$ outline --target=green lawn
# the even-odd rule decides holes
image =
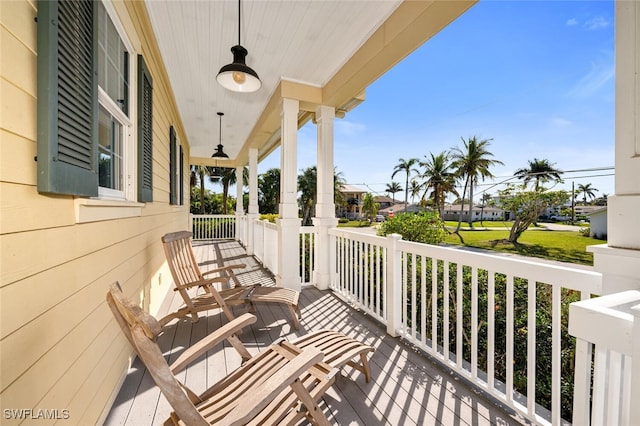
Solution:
[[[366,227],[370,227],[372,224],[365,220],[361,221],[351,221],[344,223],[338,223],[337,227],[348,227],[355,228]]]
[[[482,226],[478,221],[474,223],[474,230],[468,230],[468,224],[463,222],[461,232],[466,246],[508,253],[578,264],[593,265],[593,254],[586,251],[586,246],[604,244],[605,241],[583,236],[574,231],[527,230],[520,238],[518,246],[500,241],[507,239],[513,222],[505,221],[484,221]],[[367,222],[352,221],[338,224],[339,227],[367,227],[371,225]],[[453,234],[448,236],[444,242],[453,245],[461,245],[458,237]],[[448,220],[445,224],[450,231],[456,228],[457,222]],[[491,228],[486,230],[480,228]]]
[[[517,247],[509,243],[497,242],[508,238],[509,229],[502,230],[460,231],[466,246],[522,255],[579,264],[593,265],[593,254],[586,251],[586,246],[606,243],[605,241],[583,236],[574,231],[562,231],[528,230],[521,236]],[[459,237],[450,234],[444,242],[448,244],[460,245]]]
[[[483,221],[482,224],[477,220],[474,224],[474,228],[497,228],[510,229],[514,221]],[[458,221],[445,221],[445,225],[449,228],[453,228],[457,227]],[[461,222],[461,228],[468,228],[469,224],[466,222]]]

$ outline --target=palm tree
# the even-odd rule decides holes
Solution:
[[[392,199],[395,204],[395,201],[394,194],[402,191],[402,189],[399,183],[394,181],[393,181],[389,184],[387,184],[385,192],[392,194]]]
[[[379,208],[379,204],[375,200],[371,193],[364,193],[362,200],[362,210],[371,221],[376,215]]]
[[[438,208],[439,214],[442,219],[444,205],[447,193],[451,193],[458,194],[455,188],[456,177],[451,170],[452,164],[448,153],[444,151],[439,154],[434,156],[432,152],[426,161],[421,161],[420,166],[425,168],[420,177],[425,180],[423,184],[425,190],[422,196],[423,201],[427,195],[428,190],[432,189],[430,196],[433,200],[434,205]]]
[[[215,183],[221,183],[223,187],[223,195],[222,202],[223,214],[228,214],[228,207],[227,203],[228,197],[229,186],[236,183],[236,172],[235,168],[224,168],[218,167],[216,169],[217,175],[215,176],[211,174],[210,176],[210,180]],[[243,185],[248,185],[248,180],[249,180],[247,168],[243,168]]]
[[[213,167],[198,165],[194,165],[196,166],[191,166],[190,183],[192,187],[196,185],[196,175],[200,185],[200,189],[199,193],[200,197],[200,214],[205,214],[205,204],[204,200],[205,186],[205,176],[211,176],[213,173]]]
[[[488,204],[492,197],[490,193],[484,192],[481,197],[482,203],[480,207],[481,207],[481,215],[480,219],[481,223],[481,226],[483,226],[483,213],[484,209]]]
[[[411,182],[410,188],[409,188],[412,204],[415,200],[415,198],[419,196],[422,189],[422,185],[416,180],[414,178]]]
[[[301,194],[299,200],[302,212],[302,221],[303,225],[310,225],[312,215],[315,214],[315,206],[317,198],[317,169],[315,165],[306,169],[302,170],[302,174],[298,175],[298,190]],[[342,173],[338,172],[334,168],[334,203],[337,204],[342,203],[343,197],[341,190],[345,182]]]
[[[409,177],[412,171],[416,173],[420,173],[416,169],[412,168],[420,161],[416,158],[411,158],[407,160],[400,158],[398,164],[394,168],[391,178],[393,179],[397,173],[402,172],[406,173],[405,192],[405,204],[404,211],[407,212],[408,199],[409,181]]]
[[[578,187],[576,191],[576,196],[583,195],[583,204],[587,206],[587,198],[590,200],[595,198],[595,192],[599,191],[598,190],[598,189],[592,187],[590,182],[586,184],[578,184]]]
[[[274,214],[278,212],[278,206],[280,202],[280,168],[272,168],[263,173],[258,176],[258,182],[259,198],[258,196],[259,211],[263,213],[269,213]]]
[[[540,191],[540,183],[545,183],[552,180],[558,182],[562,179],[560,177],[561,171],[553,167],[556,163],[551,163],[546,159],[540,159],[535,158],[528,161],[529,166],[526,168],[518,169],[514,174],[515,177],[522,179],[525,186],[532,180],[535,180],[535,191]]]
[[[310,224],[310,220],[317,195],[317,169],[315,165],[302,170],[302,174],[298,175],[297,183],[300,194],[299,201],[302,213],[302,225],[304,226]]]
[[[492,178],[493,176],[489,169],[492,165],[503,164],[500,160],[491,159],[494,155],[486,149],[493,139],[485,139],[479,140],[474,136],[465,141],[462,137],[463,145],[463,150],[458,147],[453,148],[451,155],[452,165],[456,170],[456,175],[465,181],[463,189],[461,211],[457,227],[455,231],[462,243],[464,243],[459,231],[461,226],[462,216],[464,209],[464,201],[467,189],[469,187],[469,226],[473,227],[472,219],[473,205],[473,190],[479,179]]]

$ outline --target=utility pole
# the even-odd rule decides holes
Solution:
[[[575,181],[572,181],[572,192],[571,203],[572,213],[571,224],[574,225],[575,223]]]

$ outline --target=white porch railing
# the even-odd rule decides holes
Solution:
[[[314,276],[313,276],[315,257],[315,247],[316,241],[315,237],[316,233],[314,226],[300,226],[300,269],[302,285],[305,285],[314,283]]]
[[[630,383],[640,383],[640,367],[632,372],[634,379],[628,379],[632,359],[625,350],[611,344],[595,355],[594,390],[591,394],[591,362],[594,344],[601,343],[592,335],[580,335],[577,344],[568,332],[569,303],[586,300],[602,293],[602,275],[590,270],[567,267],[556,264],[402,241],[399,236],[379,237],[338,228],[330,229],[332,289],[386,325],[389,333],[406,339],[470,381],[536,423],[559,425],[574,417],[574,424],[612,423],[611,419],[626,421],[625,413],[636,407],[628,398]],[[194,218],[194,239],[239,238],[253,243],[254,255],[274,274],[278,273],[277,224],[256,220],[250,228],[246,216],[238,219],[238,233],[234,235],[220,220],[235,221],[234,216]],[[304,284],[313,283],[317,240],[314,227],[300,227],[300,273]],[[640,354],[640,320],[636,319],[634,338],[606,333],[616,327],[601,328],[607,342],[632,342]],[[583,330],[598,330],[597,320]],[[617,402],[612,408],[596,408],[612,401]],[[618,379],[603,381],[604,374]],[[576,385],[574,406],[574,368]]]
[[[196,215],[190,214],[190,227],[193,233],[193,240],[205,240],[228,239],[236,239],[236,219],[234,215]]]
[[[335,277],[332,288],[387,325],[389,334],[400,335],[495,397],[533,421],[540,423],[562,424],[563,407],[571,407],[572,394],[567,388],[573,376],[573,360],[561,354],[572,351],[572,340],[566,331],[568,303],[601,293],[602,274],[586,270],[457,249],[401,241],[398,236],[378,237],[332,228],[329,233],[336,243]],[[565,412],[565,417],[570,418],[572,414]]]
[[[240,243],[245,245],[248,240],[248,219],[246,215],[243,214],[236,217],[236,237]]]
[[[242,215],[237,220],[235,215],[190,215],[190,227],[193,233],[193,240],[238,239],[242,244],[247,245],[248,239],[252,238],[254,254],[258,260],[276,276],[278,272],[277,225],[265,220],[254,220],[253,236],[248,236],[248,219],[246,215]],[[314,279],[313,275],[315,256],[315,226],[301,226],[300,231],[300,272],[303,285],[313,283]]]
[[[640,291],[632,290],[573,303],[570,308],[569,332],[577,338],[574,399],[573,423],[581,425],[617,425],[626,426],[637,425],[640,420]],[[591,370],[593,362],[593,384],[591,380]]]
[[[278,266],[277,225],[266,220],[255,220],[253,227],[254,234],[253,237],[253,242],[254,256],[268,269],[276,276],[278,273]]]
[[[277,225],[266,220],[255,220],[254,225],[253,245],[254,251],[254,256],[267,268],[276,276],[278,271]],[[303,285],[313,283],[313,278],[314,257],[315,249],[315,228],[312,226],[300,227],[300,272]]]

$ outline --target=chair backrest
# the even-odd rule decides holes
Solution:
[[[107,295],[107,302],[123,332],[148,370],[161,391],[182,421],[189,425],[204,425],[208,424],[195,407],[171,371],[162,353],[155,340],[161,331],[161,327],[156,319],[145,312],[124,295],[118,283],[113,283]]]
[[[175,283],[180,286],[204,280],[203,276],[195,258],[191,244],[192,233],[187,231],[180,231],[166,234],[162,238],[163,245],[168,264]]]

